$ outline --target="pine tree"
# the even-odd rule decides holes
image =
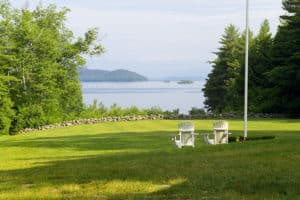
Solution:
[[[264,112],[268,111],[269,99],[266,94],[268,93],[266,88],[270,85],[267,74],[272,68],[272,57],[271,53],[273,42],[272,35],[270,31],[269,23],[266,19],[262,24],[258,35],[254,38],[252,43],[250,47],[249,60],[249,112],[253,112],[255,113],[260,112]]]
[[[240,35],[237,28],[232,24],[225,29],[225,33],[222,37],[220,42],[221,46],[218,52],[216,52],[217,58],[212,62],[213,66],[212,72],[208,76],[207,81],[203,90],[205,98],[205,104],[209,111],[220,113],[224,111],[225,109],[229,109],[235,105],[237,100],[233,88],[234,87],[236,78],[239,74],[241,65],[239,60],[242,48]]]
[[[272,85],[269,88],[269,97],[270,95],[272,100],[270,103],[269,109],[274,112],[283,113],[295,114],[299,114],[300,106],[300,35],[300,0],[283,0],[283,8],[288,14],[281,16],[281,24],[275,37],[273,51],[272,55],[273,59],[273,64],[274,68],[269,72],[268,76]]]

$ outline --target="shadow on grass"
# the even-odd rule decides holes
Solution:
[[[19,147],[42,148],[52,148],[56,149],[58,148],[79,150],[86,151],[90,151],[97,150],[95,151],[110,150],[115,150],[138,149],[148,150],[159,149],[164,149],[167,147],[171,148],[172,146],[171,135],[175,133],[171,132],[165,132],[152,132],[134,133],[130,132],[114,133],[106,133],[91,135],[76,135],[56,137],[40,137],[32,139],[26,139],[16,140],[0,144],[0,148],[3,147]]]
[[[144,132],[138,133],[134,132],[110,133],[104,133],[91,135],[85,134],[78,135],[46,137],[38,137],[33,139],[31,138],[29,139],[23,138],[19,140],[8,141],[6,142],[0,143],[0,147],[19,147],[42,148],[52,148],[56,149],[59,148],[79,150],[85,151],[92,150],[121,150],[132,149],[153,150],[155,149],[160,150],[173,149],[171,138],[172,135],[178,134],[175,132],[162,131],[160,132]],[[297,135],[298,131],[278,131],[262,130],[260,131],[253,131],[249,132],[249,140],[254,140],[273,139],[277,136],[283,139],[286,137],[293,137]],[[231,131],[233,137],[243,136],[243,131]],[[198,144],[203,142],[202,135],[197,137]],[[196,132],[201,133],[210,132],[205,130],[198,130]]]
[[[245,138],[242,136],[229,136],[228,141],[230,142],[228,143],[241,142],[257,141],[262,140],[272,140],[276,138],[275,136],[257,136],[247,137],[245,141]]]
[[[300,175],[299,171],[300,159],[299,132],[290,132],[285,133],[294,140],[285,140],[281,137],[277,140],[253,142],[246,144],[236,144],[213,146],[207,146],[198,140],[198,145],[195,149],[187,148],[180,150],[175,148],[170,140],[170,132],[155,132],[90,135],[80,135],[61,137],[47,137],[9,142],[0,145],[0,147],[18,147],[53,148],[72,148],[82,151],[97,150],[101,151],[138,149],[145,151],[127,152],[90,156],[69,156],[57,155],[66,160],[43,162],[40,166],[24,169],[0,171],[0,193],[9,191],[13,192],[25,190],[34,190],[44,186],[55,188],[60,195],[57,199],[71,198],[76,199],[102,197],[102,199],[183,199],[224,198],[247,196],[259,197],[263,196],[270,197],[274,196],[291,198],[300,195]],[[60,189],[65,185],[73,184],[79,185],[81,191],[88,191],[89,184],[96,185],[96,189],[91,191],[91,196],[73,191],[69,193]],[[253,135],[269,134],[278,136],[281,132],[272,132],[256,131]],[[31,188],[24,189],[24,185],[30,186]]]

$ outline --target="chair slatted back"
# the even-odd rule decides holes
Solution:
[[[195,127],[193,123],[188,121],[184,121],[186,122],[180,122],[178,126],[179,130],[180,141],[183,146],[194,146],[194,133]]]
[[[214,129],[221,129],[228,130],[228,122],[224,121],[217,121],[219,122],[215,122],[213,126],[214,126]]]
[[[220,121],[215,123],[214,124],[214,128],[213,126],[215,138],[215,144],[223,144],[228,143],[228,122],[224,121]]]
[[[193,132],[195,128],[193,123],[191,122],[186,121],[188,122],[183,122],[179,123],[179,126],[178,127],[180,132]]]

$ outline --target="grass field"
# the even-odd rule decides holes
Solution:
[[[272,140],[249,141],[244,143],[231,143],[227,145],[212,146],[206,145],[200,136],[196,142],[196,148],[190,148],[176,149],[169,136],[176,133],[178,121],[146,121],[106,123],[55,129],[15,136],[0,136],[0,199],[18,199],[22,200],[35,199],[150,199],[300,199],[300,120],[250,120],[249,125],[249,136],[277,136]],[[213,120],[194,120],[198,132],[206,132],[212,129]],[[242,120],[230,120],[230,131],[235,135],[242,135],[243,124]]]

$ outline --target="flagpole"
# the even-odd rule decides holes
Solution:
[[[245,140],[247,138],[248,126],[248,73],[249,55],[249,0],[246,0],[246,33],[245,50],[245,86],[244,93],[245,91],[244,98],[244,136]]]

